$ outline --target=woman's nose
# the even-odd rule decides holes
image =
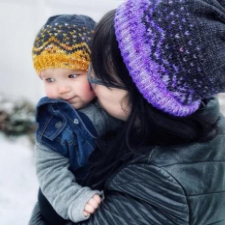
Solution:
[[[62,94],[69,92],[70,92],[71,89],[70,86],[66,85],[62,86],[61,85],[58,89],[59,93]]]

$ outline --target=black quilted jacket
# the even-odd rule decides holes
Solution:
[[[105,188],[106,196],[100,207],[90,219],[78,224],[81,225],[225,225],[225,119],[222,117],[219,123],[219,133],[210,143],[197,143],[189,145],[176,146],[172,147],[157,147],[150,151],[146,157],[139,158],[115,173],[115,175],[110,179]],[[206,109],[201,112],[206,113],[216,119],[219,115],[218,102],[214,99],[209,102]],[[29,225],[45,225],[41,217],[38,206],[36,205]],[[72,223],[67,224],[72,225]]]

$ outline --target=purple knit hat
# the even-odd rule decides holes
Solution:
[[[122,56],[130,74],[137,87],[144,97],[155,107],[173,116],[187,116],[193,113],[199,108],[201,100],[212,96],[220,92],[225,92],[225,4],[218,0],[128,0],[117,8],[115,19],[115,29],[117,39]]]

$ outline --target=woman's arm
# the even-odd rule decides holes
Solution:
[[[189,224],[189,209],[185,194],[182,188],[172,176],[162,169],[156,166],[143,163],[131,165],[125,168],[114,177],[110,183],[106,186],[105,199],[100,206],[100,207],[90,219],[78,224],[81,225],[109,225],[138,225],[185,225]]]
[[[189,210],[185,194],[182,188],[173,177],[161,168],[151,165],[142,163],[144,164],[134,164],[127,167],[121,171],[106,185],[105,198],[96,212],[88,220],[75,224],[78,225],[154,225],[185,225],[189,224]],[[32,223],[31,225],[40,225],[38,224]],[[73,223],[70,223],[68,225],[76,225]]]

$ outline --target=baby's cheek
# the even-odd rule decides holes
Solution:
[[[85,84],[87,85],[84,85],[83,89],[84,87],[84,94],[85,98],[89,99],[93,99],[95,97],[95,93],[91,90],[89,83]]]
[[[45,88],[45,93],[48,98],[56,98],[55,93],[52,89],[48,88]]]

